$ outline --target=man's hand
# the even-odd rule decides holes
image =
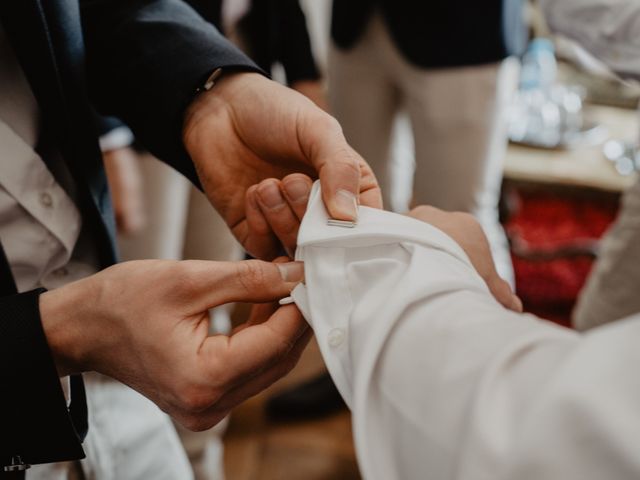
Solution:
[[[267,178],[281,178],[293,172],[300,172],[319,177],[322,183],[324,200],[331,217],[347,220],[355,219],[357,202],[379,208],[382,204],[379,188],[371,169],[363,159],[347,144],[337,121],[302,95],[254,73],[237,73],[224,76],[211,90],[200,95],[189,108],[186,116],[183,136],[186,147],[195,164],[204,189],[215,208],[219,211],[238,239],[251,254],[260,258],[271,259],[277,254],[278,244],[274,235],[253,236],[245,215],[245,195],[249,187]],[[274,202],[271,207],[276,210],[280,207]],[[267,204],[270,199],[265,196],[264,200]]]
[[[292,255],[295,250],[299,227],[305,212],[312,185],[311,179],[301,174],[292,174],[282,180],[268,179],[250,188],[247,195],[246,207],[248,224],[254,236],[267,235],[275,235]],[[522,303],[512,291],[508,283],[499,276],[495,268],[487,238],[478,222],[470,214],[446,212],[432,207],[422,206],[412,210],[408,215],[428,223],[445,232],[462,247],[469,257],[473,265],[484,280],[494,297],[505,307],[518,312],[522,311]],[[279,203],[278,209],[269,208],[267,203]]]
[[[459,212],[446,212],[430,206],[418,206],[407,215],[430,224],[448,234],[452,239],[458,243],[465,252],[478,273],[484,280],[495,299],[505,307],[516,312],[522,312],[523,307],[519,298],[513,293],[509,284],[498,275],[491,253],[488,241],[480,225],[472,215]]]
[[[60,375],[90,370],[94,370],[114,378],[141,392],[187,428],[199,431],[213,426],[235,406],[268,386],[285,374],[294,366],[312,333],[295,306],[257,305],[250,320],[228,336],[220,335],[209,336],[209,308],[229,302],[270,302],[288,295],[291,290],[304,276],[301,263],[227,262],[145,260],[120,264],[85,279],[45,293],[39,297],[42,323]]]

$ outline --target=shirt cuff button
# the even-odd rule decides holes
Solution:
[[[340,328],[335,328],[328,332],[328,342],[330,346],[334,348],[339,347],[343,343],[346,336],[344,329]]]
[[[40,195],[40,200],[41,204],[47,207],[51,207],[53,203],[53,199],[49,193],[45,192]]]

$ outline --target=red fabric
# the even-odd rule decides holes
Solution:
[[[552,251],[558,248],[600,238],[615,218],[619,206],[616,198],[607,199],[571,196],[540,192],[515,192],[518,208],[505,225],[507,233],[512,241],[523,243],[533,251]],[[520,258],[512,253],[517,291],[527,311],[566,326],[570,326],[570,315],[578,294],[588,275],[593,263],[592,257],[584,256],[575,256],[543,261]]]

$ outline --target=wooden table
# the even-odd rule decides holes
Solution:
[[[549,150],[510,145],[506,157],[504,173],[505,180],[546,185],[583,187],[613,192],[621,192],[635,182],[635,175],[625,176],[620,175],[602,153],[602,145],[581,147],[570,150]],[[640,129],[637,111],[613,107],[597,106],[589,106],[589,117],[607,127],[610,138],[632,141],[637,140]]]

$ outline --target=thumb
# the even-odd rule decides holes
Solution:
[[[192,287],[193,308],[198,312],[220,305],[233,302],[261,303],[275,301],[288,295],[291,291],[304,278],[304,268],[302,262],[273,263],[256,260],[247,260],[236,262],[217,262],[193,261],[193,265],[189,283]]]
[[[354,150],[347,144],[339,124],[334,118],[318,109],[317,115],[304,116],[298,126],[298,139],[301,149],[309,162],[317,172],[322,186],[323,199],[330,216],[337,219],[353,221],[357,220],[358,212],[357,208],[360,189],[360,161],[364,162]]]

